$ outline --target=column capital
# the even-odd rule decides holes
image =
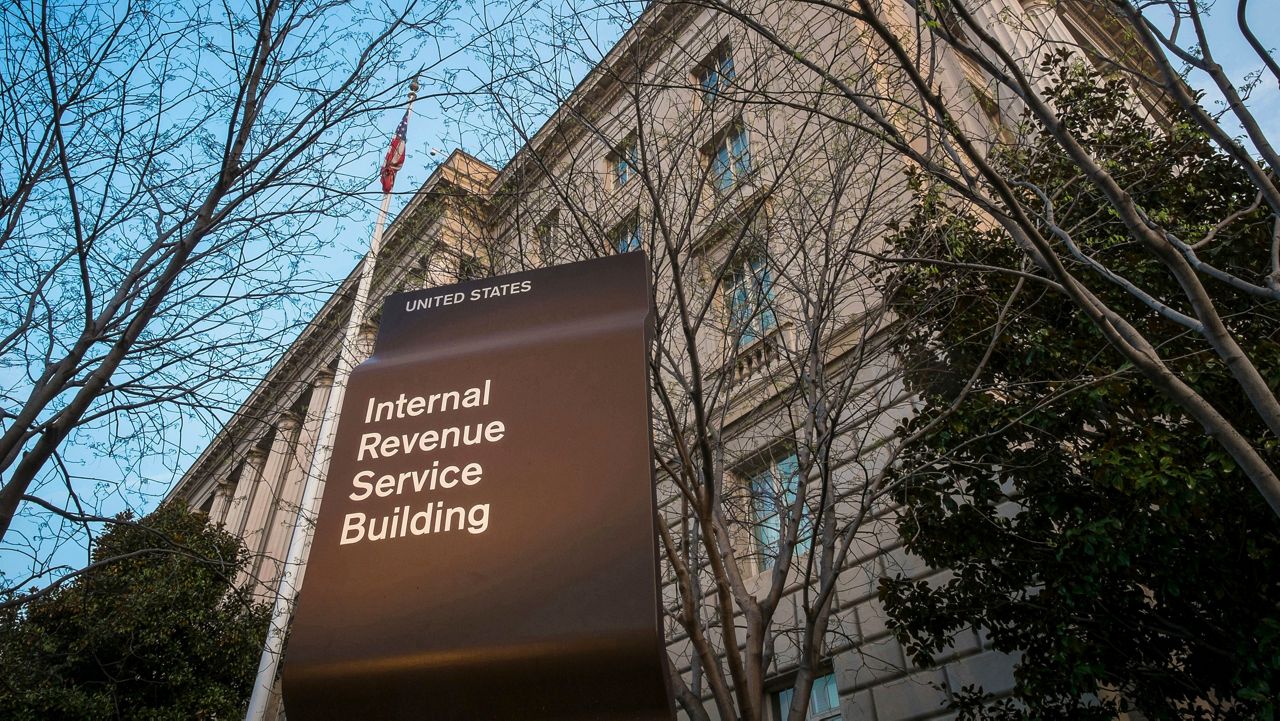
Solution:
[[[291,411],[286,411],[279,416],[275,424],[275,429],[290,432],[299,425],[300,421],[299,416]]]
[[[327,366],[318,370],[312,380],[312,384],[313,388],[327,387],[331,386],[335,378],[335,372]]]
[[[372,355],[376,340],[378,325],[364,320],[360,325],[353,351],[355,356],[353,359],[355,364],[362,362]]]

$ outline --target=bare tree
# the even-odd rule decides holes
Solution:
[[[326,253],[332,222],[355,208],[374,168],[356,164],[384,111],[403,102],[400,79],[420,73],[437,95],[449,92],[444,62],[461,46],[447,23],[454,4],[409,2],[393,11],[380,3],[355,0],[181,5],[147,0],[122,4],[63,4],[34,0],[5,4],[0,93],[0,248],[4,305],[0,313],[3,407],[0,411],[0,536],[13,553],[29,553],[30,577],[13,579],[13,588],[49,579],[47,536],[78,539],[111,508],[150,492],[141,478],[163,460],[176,465],[192,430],[219,424],[233,411],[246,380],[258,377],[331,281],[305,271],[313,257]],[[18,513],[30,515],[30,536],[11,525]],[[415,57],[424,45],[432,50],[427,63]]]
[[[836,613],[836,592],[874,594],[874,579],[863,566],[892,542],[884,518],[895,423],[909,412],[909,399],[900,381],[904,363],[887,349],[900,322],[884,301],[894,281],[866,258],[879,252],[890,223],[905,212],[909,177],[896,149],[854,124],[832,119],[844,103],[815,75],[726,15],[699,26],[696,42],[684,35],[693,6],[671,5],[644,14],[619,44],[601,58],[577,27],[591,27],[585,18],[614,8],[627,23],[626,8],[588,7],[577,21],[556,16],[525,34],[556,34],[561,50],[529,62],[516,36],[485,57],[495,92],[489,99],[487,131],[512,133],[520,151],[498,178],[488,224],[452,251],[493,272],[643,249],[650,256],[657,323],[650,362],[672,683],[689,718],[769,719],[776,677],[794,679],[786,718],[805,719],[815,681],[831,673],[831,656],[862,642],[847,613]],[[844,39],[831,14],[811,7],[776,18],[797,36],[809,33],[803,52],[830,75],[866,78],[861,92],[874,93],[873,58]],[[565,82],[564,68],[599,63],[576,88]],[[530,128],[529,107],[558,108],[543,128]]]
[[[951,263],[947,258],[889,254],[880,242],[890,222],[905,216],[906,175],[963,201],[1018,242],[1026,256],[1015,266],[973,268],[1017,276],[1016,290],[1045,289],[1075,305],[1130,362],[1214,437],[1280,513],[1280,482],[1258,447],[1183,376],[1145,329],[1154,318],[1201,337],[1207,357],[1225,365],[1271,435],[1280,433],[1277,397],[1218,304],[1222,289],[1280,300],[1280,205],[1274,201],[1276,156],[1249,105],[1247,89],[1231,83],[1215,60],[1198,6],[1190,2],[1131,3],[1126,0],[914,3],[876,0],[743,3],[703,0],[651,7],[613,52],[599,50],[589,29],[602,18],[635,21],[628,3],[590,4],[526,27],[527,34],[554,36],[558,45],[540,55],[519,54],[520,34],[489,50],[486,80],[499,80],[487,129],[521,149],[502,176],[495,207],[506,231],[480,233],[464,254],[503,269],[643,247],[651,254],[659,332],[651,364],[666,566],[674,685],[690,718],[707,718],[704,701],[722,718],[758,719],[767,714],[767,681],[786,667],[795,670],[790,720],[804,719],[812,680],[842,642],[839,616],[831,613],[832,593],[879,544],[874,525],[889,489],[884,472],[902,447],[932,428],[895,436],[891,427],[910,405],[897,380],[908,360],[886,352],[899,319],[883,308],[895,277],[870,268]],[[1125,174],[1089,155],[1046,90],[1049,60],[1062,54],[1128,79],[1136,94],[1134,109],[1164,123],[1175,108],[1191,117],[1258,186],[1254,204],[1234,209],[1197,237],[1182,237],[1133,202]],[[1134,243],[1164,268],[1177,297],[1164,297],[1129,280],[1055,221],[1054,198],[993,159],[1038,133],[1046,133],[1079,168],[1080,180],[1104,196]],[[1230,242],[1231,225],[1268,212],[1278,232],[1250,267],[1214,268],[1195,253],[1210,243]],[[716,50],[679,33],[681,16],[703,9],[721,18],[698,35],[731,37],[736,75],[707,82],[718,61]],[[1226,99],[1223,112],[1206,110],[1181,76],[1179,64],[1203,71]],[[1252,30],[1242,1],[1237,26],[1263,67],[1256,82],[1277,82],[1276,62]],[[1118,286],[1145,308],[1139,315],[1101,300],[1108,287]],[[600,64],[577,87],[566,81],[573,68]],[[743,130],[750,158],[737,167],[736,130]],[[971,390],[973,378],[955,390],[957,406]],[[539,131],[540,110],[554,115]]]

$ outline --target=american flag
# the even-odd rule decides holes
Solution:
[[[382,187],[385,193],[391,193],[397,172],[402,167],[405,157],[405,145],[407,138],[407,127],[409,119],[409,110],[406,110],[393,138],[386,156],[381,172]]]

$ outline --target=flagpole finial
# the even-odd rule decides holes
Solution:
[[[417,93],[420,88],[419,79],[416,75],[411,82],[410,87],[410,99],[411,101],[416,98]]]

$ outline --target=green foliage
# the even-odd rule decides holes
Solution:
[[[954,704],[964,718],[1101,719],[1135,708],[1151,719],[1274,719],[1280,694],[1280,523],[1230,457],[1178,408],[1123,361],[1086,317],[1045,285],[1027,281],[1010,303],[1018,278],[1008,274],[924,264],[911,268],[893,302],[913,324],[900,349],[912,362],[908,384],[925,402],[911,429],[946,416],[922,444],[906,451],[896,491],[904,543],[933,566],[955,569],[954,579],[935,587],[901,578],[884,581],[880,590],[896,633],[917,663],[927,664],[959,628],[985,627],[996,649],[1020,653],[1014,701],[995,702],[980,689],[967,689]],[[1137,116],[1123,86],[1057,59],[1053,100],[1074,132],[1120,179],[1152,218],[1184,239],[1199,239],[1218,221],[1252,203],[1254,193],[1246,178],[1186,122],[1156,130]],[[1024,147],[1001,151],[999,161],[1010,177],[1037,186],[1052,197],[1057,220],[1087,253],[1182,311],[1190,309],[1162,266],[1131,241],[1103,198],[1046,136],[1033,136]],[[1201,338],[1158,316],[1060,250],[1075,271],[1155,342],[1176,372],[1244,431],[1273,467],[1280,467],[1280,452],[1237,386]],[[1023,252],[1007,236],[918,183],[917,209],[891,241],[901,254],[1030,271]],[[1223,315],[1272,386],[1280,386],[1280,308],[1209,280]],[[1198,252],[1204,260],[1250,278],[1264,278],[1270,222],[1263,210],[1243,217]],[[957,391],[977,368],[1007,303],[1006,325],[969,399],[952,415],[944,416]],[[1025,204],[1042,211],[1038,197],[1027,193]]]
[[[237,537],[206,525],[205,517],[178,504],[168,504],[135,524],[126,516],[100,538],[92,553],[94,563],[116,559],[91,569],[62,588],[0,617],[0,717],[17,721],[41,719],[231,719],[243,716],[265,634],[268,608],[251,602],[248,592],[231,586],[236,574],[249,561],[247,552]]]

